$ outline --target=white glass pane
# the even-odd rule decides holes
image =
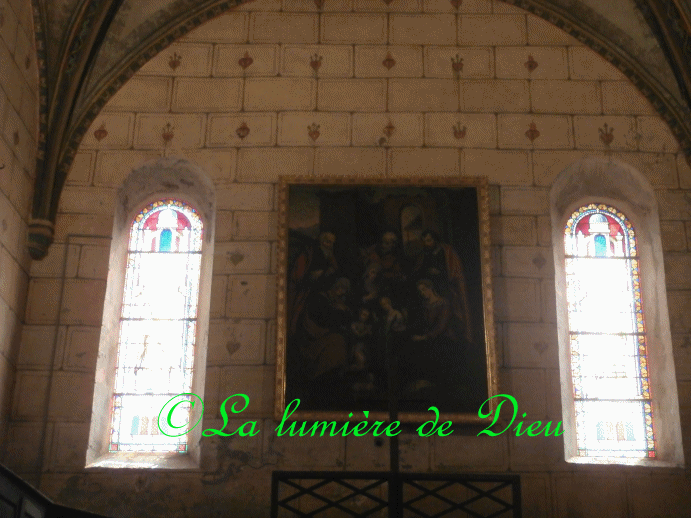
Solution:
[[[131,254],[129,258],[122,318],[127,319],[137,318],[160,319],[196,318],[199,275],[190,275],[190,272],[198,272],[201,264],[201,255],[196,253],[190,254],[158,253],[143,253],[139,254]]]
[[[573,371],[579,376],[574,381],[574,385],[580,388],[579,398],[630,399],[640,397],[640,374],[637,366],[638,360],[636,355],[637,343],[637,337],[629,335],[571,335],[572,362],[579,367]]]
[[[584,332],[614,333],[621,332],[630,333],[635,331],[634,299],[631,286],[631,277],[628,259],[579,258],[566,260],[566,272],[569,319],[569,329],[573,332]]]
[[[577,447],[583,456],[636,457],[648,457],[644,406],[642,402],[635,402],[618,401],[614,402],[592,401],[576,401]]]
[[[144,451],[161,452],[178,451],[180,444],[186,444],[187,440],[186,434],[178,437],[168,437],[177,435],[180,431],[167,425],[167,415],[161,415],[160,428],[158,419],[161,409],[172,396],[125,395],[117,397],[119,411],[114,414],[115,418],[113,423],[114,433],[110,442],[118,445],[117,451]],[[189,421],[190,405],[184,403],[177,406],[170,422],[175,426],[183,425]],[[161,433],[161,428],[167,435]]]

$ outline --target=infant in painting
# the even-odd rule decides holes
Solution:
[[[380,305],[384,311],[386,319],[385,324],[385,333],[387,336],[391,333],[398,333],[406,330],[405,318],[401,312],[393,308],[391,299],[387,297],[382,297],[380,300]]]

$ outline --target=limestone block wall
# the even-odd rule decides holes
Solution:
[[[236,516],[267,516],[271,469],[387,469],[387,447],[371,438],[276,438],[272,419],[275,356],[277,179],[280,175],[410,177],[488,176],[491,187],[492,262],[497,341],[503,390],[514,395],[531,419],[561,419],[552,245],[548,193],[555,176],[586,155],[631,164],[649,180],[658,195],[686,458],[691,456],[691,171],[668,128],[634,86],[612,65],[551,24],[497,0],[464,0],[457,9],[447,0],[326,0],[321,10],[306,0],[255,0],[196,29],[148,62],[110,101],[84,138],[61,199],[55,242],[46,260],[32,265],[6,462],[62,503],[124,517],[134,509],[146,516],[213,516],[217,510],[233,510]],[[200,472],[84,471],[116,191],[133,168],[162,155],[184,157],[200,165],[214,182],[218,207],[205,395],[205,428],[219,423],[218,403],[235,392],[249,394],[252,403],[235,425],[256,418],[263,433],[251,438],[203,439]],[[690,504],[691,487],[682,470],[567,465],[558,438],[456,435],[437,440],[402,435],[401,465],[405,470],[521,473],[525,516],[653,516],[664,502],[664,516],[684,515]]]
[[[28,284],[30,261],[26,246],[26,233],[32,194],[38,131],[38,78],[31,3],[20,0],[0,0],[0,7],[0,443],[4,443],[15,380],[18,352]]]

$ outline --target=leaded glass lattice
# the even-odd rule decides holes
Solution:
[[[617,457],[634,458],[655,457],[650,390],[648,373],[646,333],[641,297],[639,261],[634,230],[629,220],[618,209],[602,204],[589,204],[574,212],[565,226],[565,259],[571,369],[573,384],[578,456],[587,457]]]
[[[187,448],[187,436],[171,437],[160,433],[158,426],[158,412],[172,396],[191,391],[200,275],[202,239],[202,222],[196,210],[179,200],[168,199],[155,202],[143,209],[135,218],[130,230],[124,293],[120,324],[114,394],[112,400],[112,421],[109,451],[185,452]],[[167,424],[161,422],[167,434],[176,435],[176,430],[166,430]],[[179,409],[185,408],[189,418],[189,405],[180,405]]]

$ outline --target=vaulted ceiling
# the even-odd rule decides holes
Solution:
[[[41,121],[36,185],[30,230],[30,252],[35,259],[43,258],[50,244],[60,193],[79,142],[90,124],[107,101],[140,67],[169,44],[202,23],[245,2],[241,0],[32,0],[41,78]],[[505,0],[558,26],[602,55],[627,75],[649,100],[674,132],[687,156],[691,157],[691,30],[691,0]],[[329,0],[303,0],[318,5]]]

